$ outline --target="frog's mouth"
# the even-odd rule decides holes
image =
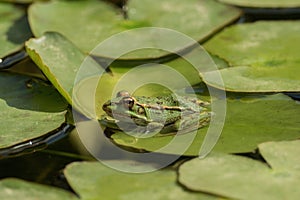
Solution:
[[[138,124],[143,126],[147,125],[148,121],[146,116],[143,116],[133,112],[130,108],[125,108],[122,106],[120,106],[120,103],[117,103],[109,101],[103,105],[102,108],[105,111],[109,118],[110,118],[117,122],[121,122],[120,121],[131,124],[133,123],[136,125]]]
[[[117,107],[115,104],[114,106],[110,103],[112,102],[109,102],[105,103],[102,107],[103,111],[105,111],[105,113],[109,116],[113,118],[117,113],[118,116],[117,111],[113,111],[115,112],[112,111],[117,109]]]
[[[117,110],[121,108],[118,105],[118,104],[113,103],[109,101],[110,102],[105,103],[102,107],[102,108],[109,117],[117,119],[120,118],[130,118],[129,110],[124,110],[124,109],[120,111]]]
[[[111,106],[111,102],[109,101],[107,102],[102,105],[102,109],[107,115],[111,116],[112,112]]]

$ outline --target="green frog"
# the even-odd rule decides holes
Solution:
[[[169,95],[155,97],[137,96],[132,96],[126,91],[119,91],[114,99],[110,100],[103,104],[102,108],[107,114],[103,115],[100,121],[101,124],[109,128],[126,131],[137,132],[141,134],[168,134],[185,133],[208,125],[212,114],[209,110],[210,103],[199,99],[185,96]]]

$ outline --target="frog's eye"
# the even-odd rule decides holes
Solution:
[[[117,97],[130,97],[130,95],[128,91],[122,90],[118,92],[116,96]]]
[[[128,98],[124,98],[122,101],[124,107],[129,109],[130,111],[134,105],[134,99],[133,99],[129,97]]]

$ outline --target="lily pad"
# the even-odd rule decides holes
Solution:
[[[231,67],[220,70],[224,82],[225,88],[214,81],[210,76],[213,76],[215,72],[211,72],[205,73],[204,81],[211,86],[237,92],[278,92],[289,91],[291,92],[300,91],[300,78],[298,75],[300,72],[300,61],[298,53],[300,50],[299,44],[300,40],[299,34],[300,30],[300,21],[261,21],[256,23],[246,24],[241,24],[229,27],[207,42],[204,46],[209,52],[219,57],[228,62]]]
[[[244,7],[264,8],[299,8],[300,6],[300,1],[298,0],[284,0],[286,1],[278,0],[263,0],[265,1],[257,0],[218,0],[221,2],[233,5]]]
[[[126,64],[118,62],[114,63],[109,67],[111,73],[105,73],[101,75],[83,79],[76,85],[73,96],[76,103],[82,107],[86,108],[86,113],[93,113],[94,118],[99,118],[104,112],[102,109],[102,105],[108,100],[115,97],[115,93],[121,90],[127,90],[134,95],[155,96],[159,96],[173,92],[184,93],[184,88],[190,87],[202,83],[202,80],[199,74],[199,71],[206,71],[217,68],[216,67],[210,56],[204,51],[200,50],[194,50],[180,57],[160,63],[151,63],[137,66],[135,62],[126,62]],[[201,59],[200,63],[196,63],[197,66],[193,66],[188,60],[194,60],[195,57]],[[215,58],[222,68],[226,67],[225,65]],[[82,66],[88,66],[85,62]],[[167,80],[166,77],[173,77]]]
[[[27,76],[23,76],[9,73],[1,72],[0,75],[0,85],[2,86],[0,90],[0,107],[1,113],[0,128],[0,148],[6,147],[31,139],[41,136],[59,127],[65,120],[65,114],[67,105],[65,101],[53,87],[42,83],[41,81],[36,81]]]
[[[259,149],[262,155],[265,159],[267,163],[263,163],[252,159],[240,156],[221,154],[213,154],[203,159],[194,159],[181,165],[179,171],[179,182],[194,191],[208,192],[208,193],[220,195],[235,199],[298,199],[300,192],[298,189],[300,175],[299,171],[300,161],[299,157],[300,149],[300,140],[295,141],[271,142],[260,144]]]
[[[113,74],[106,73],[101,75],[101,78],[98,76],[87,78],[82,80],[75,86],[74,91],[73,100],[77,107],[80,107],[82,112],[88,116],[91,116],[95,119],[99,119],[104,112],[102,109],[102,105],[108,100],[114,97],[113,94],[117,90],[128,90],[128,91],[138,85],[138,89],[133,93],[151,96],[160,95],[170,93],[170,89],[181,89],[184,84],[193,85],[201,82],[201,78],[195,69],[192,68],[190,64],[182,59],[178,59],[164,64],[168,68],[162,68],[161,65],[155,64],[135,68],[115,66],[110,68]],[[183,79],[165,79],[169,72],[173,72],[173,76],[178,75]],[[167,83],[173,87],[171,88],[167,88],[158,84],[151,84],[151,82],[162,83]],[[143,84],[143,80],[149,80],[149,82],[145,81]]]
[[[187,192],[176,183],[176,172],[171,170],[164,170],[143,174],[133,174],[123,172],[119,172],[102,165],[98,162],[81,162],[77,163],[73,163],[67,166],[65,170],[65,175],[69,183],[73,189],[83,200],[88,199],[98,199],[102,197],[106,199],[120,199],[124,200],[129,199],[170,199],[220,199],[210,195],[198,193],[198,194]]]
[[[232,153],[251,152],[256,148],[257,144],[268,141],[293,139],[300,138],[299,118],[297,117],[300,113],[299,107],[300,105],[288,97],[282,94],[254,96],[243,94],[228,94],[227,103],[227,109],[225,123],[220,137],[216,145],[213,150],[220,152]],[[177,149],[185,145],[188,138],[190,138],[189,133],[182,135],[178,135],[176,141],[173,140],[175,136],[170,136],[143,138],[136,138],[122,132],[116,132],[111,136],[114,142],[120,145],[137,149],[142,149],[148,151],[154,151],[162,153],[177,154]],[[200,148],[203,142],[207,129],[206,127],[199,129],[192,143],[188,148],[184,155],[199,155]],[[174,148],[163,149],[167,144],[172,144]]]
[[[113,6],[102,1],[53,1],[45,3],[34,3],[29,10],[29,19],[32,31],[36,37],[40,37],[45,31],[55,31],[64,35],[78,46],[83,52],[89,52],[106,39],[120,32],[132,29],[144,27],[158,27],[172,29],[183,33],[198,41],[202,41],[228,24],[237,19],[240,15],[240,11],[232,7],[229,7],[214,1],[208,1],[190,0],[189,2],[178,0],[174,1],[164,0],[156,4],[149,0],[139,1],[141,0],[130,0],[127,6],[128,10],[127,14],[128,18],[124,19],[121,9]],[[126,56],[126,59],[136,59],[155,58],[164,56],[170,53],[156,49],[149,50],[134,52]],[[135,42],[141,42],[144,46],[154,45],[158,38],[160,37],[158,33],[154,32],[152,33],[135,35]],[[191,44],[176,47],[174,50],[182,49]],[[123,43],[112,45],[116,48],[122,47]],[[169,43],[174,47],[174,39]],[[61,20],[61,16],[64,16],[64,20]]]
[[[69,192],[57,188],[41,185],[34,183],[27,182],[22,180],[11,178],[7,179],[5,179],[0,181],[0,197],[1,199],[10,200],[21,199],[28,200],[37,199],[58,200],[74,200],[78,199],[75,195]]]
[[[0,0],[0,2],[5,2],[18,3],[27,3],[25,4],[30,3],[31,3],[35,0]]]
[[[102,107],[103,103],[112,98],[113,91],[116,90],[130,90],[135,87],[139,89],[135,90],[134,91],[133,95],[155,96],[159,96],[170,93],[170,91],[178,91],[184,87],[191,86],[201,83],[202,81],[197,68],[192,65],[187,60],[193,57],[201,57],[203,61],[202,60],[201,66],[211,66],[215,64],[205,52],[193,51],[186,54],[184,58],[179,57],[179,58],[159,64],[154,63],[143,66],[131,66],[127,64],[127,68],[119,64],[113,64],[110,68],[112,72],[112,76],[107,74],[102,76],[98,84],[96,94],[97,103],[95,108],[98,116],[104,114]],[[89,84],[90,80],[85,80],[85,84]],[[86,90],[85,86],[79,92]],[[173,79],[166,79],[169,75]],[[81,96],[85,96],[83,93]]]
[[[72,94],[73,86],[75,81],[76,75],[82,63],[86,59],[88,59],[87,64],[96,65],[98,68],[98,64],[89,57],[85,55],[72,43],[60,34],[53,32],[48,32],[43,36],[37,39],[33,38],[26,42],[26,49],[29,55],[32,59],[39,67],[43,71],[46,76],[63,96],[64,96],[68,103],[72,105]]]
[[[24,42],[29,38],[31,37],[31,33],[27,19],[24,10],[21,9],[17,7],[12,4],[2,3],[0,3],[0,42],[1,46],[0,51],[0,59],[13,53],[18,51],[24,46]]]
[[[137,63],[126,62],[126,64],[122,63],[113,63],[110,67],[111,73],[106,73],[102,66],[90,57],[84,54],[71,42],[59,33],[51,32],[47,32],[41,38],[31,39],[26,43],[26,49],[29,55],[38,66],[57,89],[73,107],[92,118],[98,118],[103,112],[101,107],[104,102],[111,98],[114,88],[119,81],[126,79],[129,81],[120,89],[125,89],[136,83],[130,76],[124,77],[124,75],[135,68]],[[201,83],[201,78],[196,68],[191,65],[188,61],[183,58],[178,58],[161,64],[167,67],[162,68],[160,64],[154,64],[141,66],[137,66],[140,69],[131,74],[140,81],[145,79],[158,82],[168,82],[172,89],[183,89],[183,84],[193,85]],[[195,57],[202,58],[199,65],[204,66],[205,71],[207,66],[212,67],[213,63],[208,54],[204,50],[189,52],[185,57],[189,59]],[[156,86],[150,85],[146,85],[143,90],[143,95],[148,95],[157,89],[156,94],[158,90],[160,95],[163,91]],[[166,76],[170,76],[170,72],[176,75],[177,79],[165,79]]]

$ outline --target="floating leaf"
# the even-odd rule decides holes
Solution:
[[[133,63],[130,67],[129,61],[125,66],[121,63],[113,64],[110,68],[112,72],[112,75],[104,74],[101,78],[97,84],[98,80],[84,80],[81,84],[81,88],[77,92],[84,98],[89,91],[86,89],[91,87],[90,85],[95,83],[98,85],[96,90],[96,106],[90,109],[96,109],[97,115],[99,118],[103,113],[102,106],[108,99],[114,98],[113,93],[117,90],[125,90],[129,91],[134,88],[139,88],[134,91],[133,95],[156,96],[160,96],[164,94],[168,94],[172,91],[178,91],[184,88],[198,84],[202,82],[198,69],[204,68],[208,66],[211,68],[215,67],[214,64],[207,53],[203,51],[197,51],[197,50],[188,53],[182,57],[176,58],[170,61],[164,62],[160,64],[153,63],[142,66],[135,66]],[[188,61],[194,57],[197,57],[202,59],[201,63],[197,63],[202,66],[192,66]],[[166,77],[174,77],[171,79],[166,79]]]
[[[296,8],[300,7],[300,1],[298,0],[284,0],[286,1],[278,0],[263,0],[265,1],[257,0],[218,0],[221,2],[238,6],[245,7],[264,8]]]
[[[187,192],[176,184],[176,175],[175,171],[168,170],[164,170],[143,174],[137,174],[121,172],[109,168],[99,163],[91,162],[89,163],[85,162],[71,163],[65,170],[65,174],[68,181],[71,186],[79,195],[83,200],[90,199],[97,199],[105,197],[105,199],[120,199],[124,200],[129,199],[152,199],[150,200],[159,199],[216,199],[215,197],[205,194],[198,193],[198,194]]]
[[[84,79],[75,86],[73,99],[78,107],[82,107],[81,111],[88,116],[93,116],[94,119],[99,119],[104,112],[102,109],[102,105],[108,100],[114,97],[113,94],[116,90],[127,90],[132,89],[135,85],[140,83],[135,79],[144,80],[151,80],[154,82],[158,82],[165,80],[166,76],[170,75],[158,65],[155,64],[150,66],[144,67],[138,69],[130,75],[126,77],[125,76],[130,70],[132,68],[126,68],[122,67],[112,68],[113,72],[113,75],[108,74],[104,74],[100,77],[93,77]],[[182,84],[187,84],[189,80],[194,83],[200,82],[201,80],[197,73],[193,73],[194,71],[187,63],[180,60],[181,61],[176,62],[164,63],[164,65],[169,65],[169,69],[175,73],[182,75],[192,75],[184,83],[184,79],[180,80],[176,79],[169,79],[163,82],[165,83],[167,82],[173,86],[169,89],[178,89],[182,87]],[[133,94],[141,94],[151,96],[156,95],[160,95],[170,93],[170,90],[162,86],[157,84],[139,84],[140,88]],[[182,68],[178,71],[176,71],[179,63],[186,64],[186,68]],[[122,80],[126,82],[126,85],[122,84]],[[155,77],[155,79],[151,79],[151,77]]]
[[[223,78],[225,89],[229,91],[242,92],[271,92],[294,91],[300,91],[300,76],[297,75],[300,73],[300,61],[298,53],[300,50],[299,44],[300,40],[299,34],[300,30],[300,25],[299,21],[261,21],[256,23],[246,24],[241,24],[230,27],[226,29],[207,42],[204,46],[211,53],[227,61],[231,67],[223,69],[219,71]],[[204,81],[208,84],[218,88],[224,89],[224,87],[215,82],[211,77],[216,72],[209,72],[204,74]]]
[[[23,47],[25,41],[31,36],[31,32],[28,24],[27,19],[23,10],[11,4],[4,3],[0,3],[0,42],[1,46],[0,51],[0,58],[2,58],[8,55],[18,51]]]
[[[300,192],[298,189],[300,175],[299,171],[300,161],[299,157],[300,149],[300,140],[288,142],[287,141],[279,142],[271,142],[260,144],[259,149],[262,155],[269,165],[252,159],[240,156],[221,154],[213,154],[203,159],[194,159],[181,165],[179,171],[179,181],[188,188],[194,191],[208,192],[208,193],[220,195],[235,199],[298,199]]]
[[[40,38],[29,40],[26,44],[26,49],[29,55],[40,68],[51,82],[66,99],[69,103],[88,116],[94,118],[98,118],[103,112],[101,107],[104,102],[110,99],[114,88],[120,80],[124,80],[124,76],[136,66],[135,62],[115,63],[110,66],[111,73],[104,73],[103,67],[90,57],[84,54],[73,44],[59,33],[49,32]],[[172,89],[180,89],[184,87],[184,84],[193,85],[200,83],[201,79],[197,70],[200,66],[193,67],[190,63],[182,58],[173,59],[162,64],[168,67],[162,68],[160,64],[154,64],[142,66],[137,66],[139,69],[133,75],[140,80],[147,79],[158,83],[167,81]],[[208,66],[212,67],[214,65],[209,56],[204,50],[189,52],[185,57],[189,59],[194,57],[203,58],[199,64],[205,68]],[[147,95],[157,89],[157,85],[146,85],[143,90],[143,95]],[[128,82],[119,89],[127,89],[135,83],[130,77],[127,77]],[[178,78],[174,79],[165,79],[166,76],[170,76],[171,71]],[[159,94],[163,91],[159,87]],[[73,85],[76,85],[75,90]]]
[[[25,4],[33,2],[35,0],[0,0],[0,2],[6,2],[19,3],[27,3]]]
[[[75,89],[74,95],[77,102],[81,107],[85,107],[87,113],[96,113],[98,119],[104,112],[102,109],[102,105],[108,100],[115,97],[113,93],[122,90],[126,90],[130,92],[134,95],[155,96],[160,96],[164,94],[168,94],[175,91],[180,93],[184,88],[193,86],[202,82],[198,69],[199,68],[204,71],[214,67],[214,64],[208,55],[203,51],[191,51],[183,58],[179,58],[159,64],[154,63],[137,66],[129,62],[125,66],[119,63],[110,66],[111,74],[106,73],[101,76],[84,79],[79,83]],[[202,63],[198,63],[201,67],[192,65],[187,60],[193,57],[203,58]],[[166,77],[173,77],[167,80]]]
[[[254,150],[258,144],[267,141],[293,139],[300,137],[300,120],[298,116],[300,115],[299,105],[295,101],[284,95],[280,94],[265,96],[254,96],[242,94],[231,94],[227,99],[227,108],[225,124],[220,137],[214,149],[215,151],[231,153],[249,152]],[[186,141],[190,136],[187,134],[176,136],[179,138],[173,142],[174,136],[155,137],[145,138],[135,138],[121,132],[117,132],[111,136],[115,143],[125,146],[148,151],[153,151],[165,153],[178,154],[177,149],[187,144]],[[200,148],[203,142],[204,137],[207,131],[207,127],[199,129],[192,143],[184,154],[185,155],[199,155]],[[172,149],[168,148],[168,151],[161,149],[170,143],[175,147]]]
[[[0,74],[0,85],[2,86],[0,89],[0,107],[1,113],[0,128],[0,148],[2,148],[10,146],[20,142],[41,136],[57,128],[65,121],[65,117],[64,117],[67,104],[55,89],[51,86],[46,85],[41,82],[36,82],[28,76],[24,76],[2,72]]]
[[[60,32],[77,45],[83,52],[89,52],[106,39],[120,32],[132,29],[144,27],[158,27],[172,29],[183,33],[193,38],[198,41],[202,41],[239,17],[240,12],[234,8],[217,3],[215,1],[191,0],[189,2],[178,0],[174,1],[163,0],[156,4],[149,0],[139,1],[141,0],[130,0],[127,5],[128,11],[128,19],[124,19],[121,9],[118,9],[112,5],[99,1],[53,1],[45,3],[34,3],[29,10],[29,19],[32,30],[35,36],[40,37],[45,31],[53,31]],[[169,53],[156,49],[141,51],[145,53],[133,53],[128,55],[126,59],[154,58],[161,57]],[[135,36],[135,42],[142,42],[143,46],[153,46],[159,37],[158,33],[149,32],[147,35],[143,34]],[[120,44],[114,44],[114,48],[119,48],[123,46],[125,41]],[[188,44],[174,48],[174,50],[181,49],[191,44]],[[174,39],[169,43],[174,47]],[[60,20],[63,15],[65,20]]]
[[[32,39],[26,42],[26,49],[29,55],[32,59],[39,67],[43,71],[46,76],[63,96],[64,96],[68,103],[72,105],[72,93],[73,87],[77,73],[84,59],[88,59],[87,64],[96,65],[97,68],[99,64],[97,64],[88,58],[91,58],[85,55],[74,45],[64,37],[57,33],[53,32],[49,32],[40,38],[36,39]]]
[[[69,192],[56,188],[37,184],[28,182],[22,180],[11,178],[7,179],[5,179],[0,181],[0,197],[1,199],[10,200],[20,199],[27,200],[37,199],[58,200],[74,200],[78,199],[75,195]]]

